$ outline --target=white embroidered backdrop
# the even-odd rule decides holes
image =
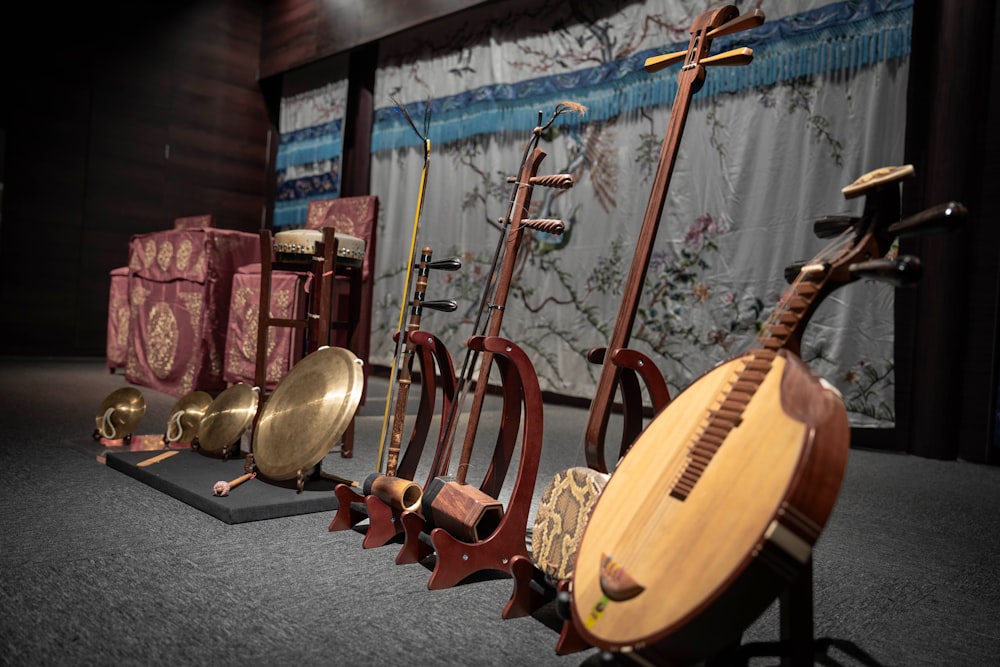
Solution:
[[[586,350],[608,343],[640,227],[676,89],[677,67],[648,75],[641,66],[646,57],[686,48],[691,21],[710,6],[701,0],[598,1],[506,3],[473,25],[460,17],[447,23],[436,42],[403,38],[382,43],[376,79],[371,191],[380,197],[380,234],[371,363],[391,365],[423,157],[420,140],[398,110],[401,105],[419,125],[429,104],[430,168],[417,245],[431,245],[437,258],[460,256],[465,264],[460,273],[431,275],[427,299],[455,298],[460,305],[456,314],[425,312],[423,328],[442,337],[460,367],[500,232],[495,221],[506,212],[509,184],[540,111],[547,119],[561,99],[586,105],[585,116],[563,115],[539,145],[548,154],[538,173],[573,172],[577,183],[570,191],[535,190],[534,217],[562,218],[569,229],[560,239],[535,234],[517,272],[501,331],[530,354],[543,389],[584,399],[592,396],[600,368],[585,361]],[[754,61],[745,67],[709,67],[703,89],[694,95],[630,344],[655,360],[674,394],[719,361],[754,345],[755,334],[784,289],[784,266],[814,256],[824,244],[812,233],[812,220],[831,214],[859,214],[862,200],[845,201],[839,189],[874,168],[902,163],[911,0],[770,2],[736,3],[742,12],[760,6],[768,20],[757,29],[716,40],[711,53],[746,45],[754,49]],[[854,424],[886,426],[893,424],[892,288],[860,281],[830,296],[807,329],[802,356],[843,392]]]

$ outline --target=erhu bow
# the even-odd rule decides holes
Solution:
[[[615,392],[622,380],[622,366],[616,363],[616,356],[627,348],[654,243],[692,96],[704,83],[706,65],[744,65],[752,61],[753,51],[743,46],[709,57],[708,52],[714,38],[754,27],[764,22],[764,13],[758,9],[740,16],[735,6],[728,5],[719,9],[701,14],[692,25],[689,45],[686,50],[648,58],[644,67],[650,74],[682,61],[683,66],[678,77],[678,87],[652,188],[613,332],[607,348],[590,352],[591,360],[602,363],[602,371],[591,406],[585,434],[585,452],[588,466],[600,472],[608,472],[604,452],[604,442]],[[636,430],[626,428],[622,443],[621,455],[628,449],[627,435]]]

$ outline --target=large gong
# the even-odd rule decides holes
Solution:
[[[201,419],[198,436],[199,448],[207,452],[215,453],[220,452],[224,455],[228,455],[229,448],[236,444],[251,425],[258,408],[259,391],[244,383],[237,383],[222,391],[207,408]]]
[[[325,347],[303,357],[279,383],[263,408],[253,436],[253,461],[259,472],[267,478],[278,480],[290,479],[304,473],[318,464],[340,440],[354,416],[359,405],[363,387],[363,362],[347,349],[336,347]]]

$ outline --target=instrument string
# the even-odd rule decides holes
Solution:
[[[665,492],[659,494],[649,513],[632,513],[627,522],[619,543],[629,546],[621,553],[612,555],[616,562],[628,571],[628,564],[648,557],[649,545],[653,539],[660,539],[655,531],[648,530],[651,525],[660,525],[666,515],[679,500]],[[672,484],[687,463],[687,455],[713,410],[717,409],[728,396],[737,377],[744,368],[740,368],[728,374],[703,413],[703,418],[695,423],[683,441],[686,445],[676,448],[671,457],[655,457],[654,471],[647,469],[644,473],[650,479],[660,479]],[[854,245],[853,230],[847,229],[830,242],[803,267],[831,262]],[[763,333],[780,323],[780,315],[787,310],[789,302],[798,294],[798,288],[811,272],[801,270],[792,284],[781,296],[777,305],[762,328]],[[645,438],[653,437],[656,433],[646,433]],[[760,340],[767,335],[761,333]]]
[[[569,112],[582,114],[586,110],[582,105],[569,101],[563,101],[558,103],[549,120],[543,125],[543,112],[539,110],[537,124],[525,145],[515,178],[512,185],[505,215],[499,222],[503,226],[487,276],[486,284],[473,328],[473,335],[485,335],[495,309],[502,313],[506,304],[496,304],[497,278],[496,273],[503,256],[519,192],[530,184],[521,181],[521,175],[529,158],[538,145],[542,136],[551,126],[560,115]],[[450,408],[443,436],[444,446],[438,448],[439,457],[435,457],[434,470],[441,459],[445,462],[450,461],[456,430],[456,420],[465,397],[466,385],[470,381],[478,356],[478,351],[474,352],[470,347],[466,345],[466,353],[458,379],[454,399]]]
[[[429,132],[430,104],[425,105],[423,134],[419,131],[404,106],[400,105],[396,99],[391,98],[406,120],[422,141],[424,150],[424,160],[418,190],[417,202],[412,229],[400,309],[397,325],[397,334],[394,349],[393,361],[386,400],[377,453],[376,473],[383,469],[383,458],[393,396],[395,390],[396,378],[400,361],[399,356],[404,337],[408,335],[402,329],[408,302],[416,249],[418,229],[423,206],[430,160],[431,144],[428,136]]]

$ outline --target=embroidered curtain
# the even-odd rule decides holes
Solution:
[[[576,183],[569,191],[535,188],[532,217],[562,219],[568,228],[559,238],[537,233],[526,239],[503,319],[502,333],[529,353],[544,391],[591,398],[601,369],[585,360],[588,349],[607,344],[615,321],[677,87],[677,67],[650,75],[641,68],[646,57],[686,49],[692,20],[707,8],[701,0],[604,1],[504,3],[473,23],[459,16],[448,21],[432,41],[403,38],[381,44],[376,80],[371,184],[382,204],[371,362],[391,365],[399,313],[405,272],[423,160],[422,144],[399,110],[404,107],[419,126],[427,113],[432,152],[417,246],[431,245],[437,258],[461,256],[462,271],[430,276],[427,299],[454,298],[460,303],[457,313],[424,313],[423,328],[443,338],[460,368],[500,233],[496,220],[504,214],[522,150],[541,114],[547,119],[562,99],[587,106],[585,115],[562,114],[539,145],[548,154],[538,173],[573,173]],[[824,244],[812,232],[812,221],[827,214],[860,214],[863,200],[845,200],[839,189],[874,168],[902,163],[911,0],[779,2],[737,3],[741,11],[762,7],[768,20],[757,29],[714,40],[712,54],[743,45],[754,49],[754,60],[745,67],[709,67],[704,86],[693,98],[630,343],[655,360],[674,394],[714,365],[754,345],[756,333],[785,288],[784,267],[817,254]],[[883,283],[857,282],[829,296],[805,332],[803,358],[843,392],[854,425],[887,426],[893,424],[893,291]]]
[[[304,228],[308,203],[313,200],[334,198],[339,195],[343,120],[347,100],[348,82],[346,78],[340,78],[315,89],[282,97],[279,110],[279,142],[276,161],[277,190],[273,225],[275,230]]]

